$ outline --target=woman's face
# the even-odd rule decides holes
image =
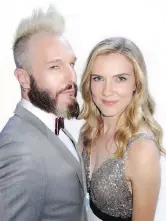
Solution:
[[[111,53],[106,55],[101,55],[96,58],[92,67],[91,84],[91,90],[92,98],[95,104],[98,108],[103,116],[108,117],[115,117],[124,111],[130,103],[132,99],[133,93],[136,89],[134,72],[132,63],[124,55],[117,53]]]

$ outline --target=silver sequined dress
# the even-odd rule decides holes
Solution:
[[[82,153],[84,161],[86,175],[88,191],[90,195],[90,199],[93,204],[98,211],[104,214],[108,218],[102,219],[103,220],[131,220],[132,212],[132,195],[130,191],[125,177],[124,164],[127,157],[129,148],[136,140],[141,139],[150,139],[155,141],[154,137],[145,133],[138,133],[130,138],[127,145],[126,150],[124,157],[115,159],[110,158],[103,162],[101,166],[95,170],[94,170],[90,180],[90,158],[85,145]],[[111,219],[112,216],[116,219]],[[102,217],[97,216],[101,219]]]

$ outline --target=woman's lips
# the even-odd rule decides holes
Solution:
[[[103,103],[107,105],[113,105],[117,103],[117,101],[115,100],[102,100]]]

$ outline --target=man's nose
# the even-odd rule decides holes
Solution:
[[[76,83],[76,79],[77,81],[76,77],[76,73],[74,69],[75,68],[70,65],[67,65],[66,67],[65,74],[67,78],[68,81]]]

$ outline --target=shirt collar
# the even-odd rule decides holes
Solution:
[[[55,119],[57,116],[51,113],[48,113],[35,106],[29,101],[22,98],[20,102],[20,105],[29,111],[41,120],[50,130],[54,132],[55,128]]]

